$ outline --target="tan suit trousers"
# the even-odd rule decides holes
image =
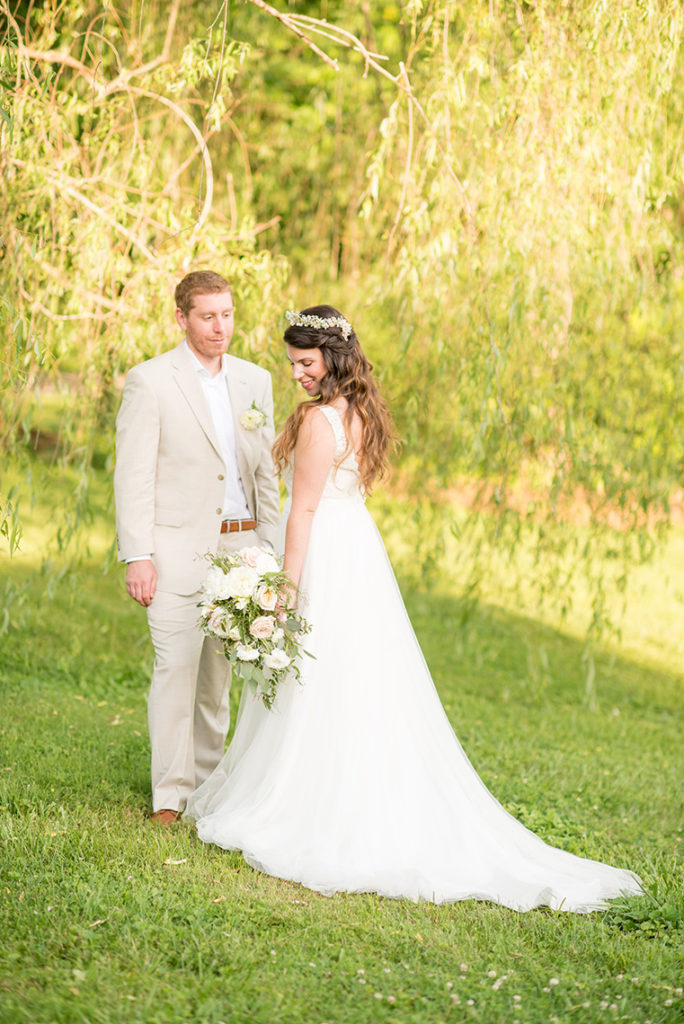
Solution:
[[[189,794],[209,776],[223,756],[230,721],[229,692],[231,677],[230,665],[215,639],[203,635],[198,627],[200,593],[187,596],[157,590],[147,612],[155,659],[148,701],[148,717],[151,746],[151,765],[153,809],[183,810]],[[221,534],[219,551],[229,551],[260,544],[255,530]]]

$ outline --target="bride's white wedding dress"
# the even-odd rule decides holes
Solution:
[[[606,900],[621,894],[642,892],[637,875],[550,847],[508,814],[483,785],[463,751],[447,719],[408,618],[379,533],[365,506],[356,460],[351,453],[330,473],[314,518],[300,589],[304,597],[303,612],[313,627],[305,643],[317,660],[302,658],[300,683],[287,681],[270,712],[245,688],[234,738],[218,770],[191,796],[185,816],[195,819],[200,840],[241,851],[250,865],[271,875],[297,882],[321,893],[373,891],[385,896],[440,902],[468,899],[489,900],[520,911],[543,905],[578,913],[604,908]],[[346,438],[340,418],[332,407],[320,407],[335,434],[337,458],[346,450]]]

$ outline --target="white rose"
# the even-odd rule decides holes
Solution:
[[[255,570],[247,566],[240,566],[230,570],[226,576],[226,582],[229,589],[229,597],[250,597],[254,588],[258,581],[258,575]]]
[[[273,611],[276,606],[278,598],[277,590],[265,584],[261,584],[254,592],[254,598],[259,607],[267,611]]]
[[[243,563],[253,569],[256,565],[257,560],[262,553],[262,549],[257,546],[251,546],[240,549],[238,553]]]
[[[235,651],[237,658],[243,661],[253,661],[258,659],[260,654],[259,650],[256,648],[247,646],[243,644],[238,644]]]
[[[279,571],[280,566],[276,558],[270,552],[261,551],[255,562],[255,568],[259,575],[262,575],[266,573],[275,573]]]
[[[232,596],[230,592],[230,588],[227,582],[227,575],[222,569],[217,566],[212,566],[209,570],[203,585],[205,599],[212,602]]]
[[[232,618],[225,608],[219,606],[214,609],[209,618],[207,624],[213,633],[221,637],[227,637],[229,634],[229,630],[232,624]]]
[[[255,430],[265,425],[267,421],[266,414],[260,409],[253,406],[241,414],[239,420],[244,429],[249,430]]]
[[[249,629],[250,634],[256,639],[265,639],[269,637],[273,634],[275,626],[275,619],[271,616],[258,616],[252,623]]]
[[[275,649],[274,651],[264,656],[264,663],[268,668],[276,670],[281,670],[289,666],[291,659],[282,649]]]

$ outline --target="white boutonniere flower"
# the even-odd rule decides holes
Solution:
[[[253,402],[249,408],[239,416],[239,421],[242,427],[246,430],[256,430],[266,425],[267,421],[266,413]]]

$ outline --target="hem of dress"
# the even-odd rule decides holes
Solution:
[[[623,888],[602,897],[575,904],[568,903],[567,898],[558,899],[549,888],[541,890],[537,899],[520,904],[499,894],[473,891],[464,891],[438,897],[435,892],[429,897],[420,891],[416,894],[383,887],[373,883],[343,884],[316,883],[269,867],[255,854],[240,846],[223,843],[214,838],[205,840],[197,829],[200,841],[209,843],[227,851],[239,852],[247,864],[261,874],[300,886],[327,898],[343,893],[353,895],[374,894],[387,899],[406,900],[416,904],[426,903],[438,905],[469,901],[485,902],[504,907],[518,913],[525,913],[539,908],[554,913],[588,914],[607,910],[611,900],[623,897],[643,895],[642,883],[638,876],[624,869],[634,885],[634,889]]]

